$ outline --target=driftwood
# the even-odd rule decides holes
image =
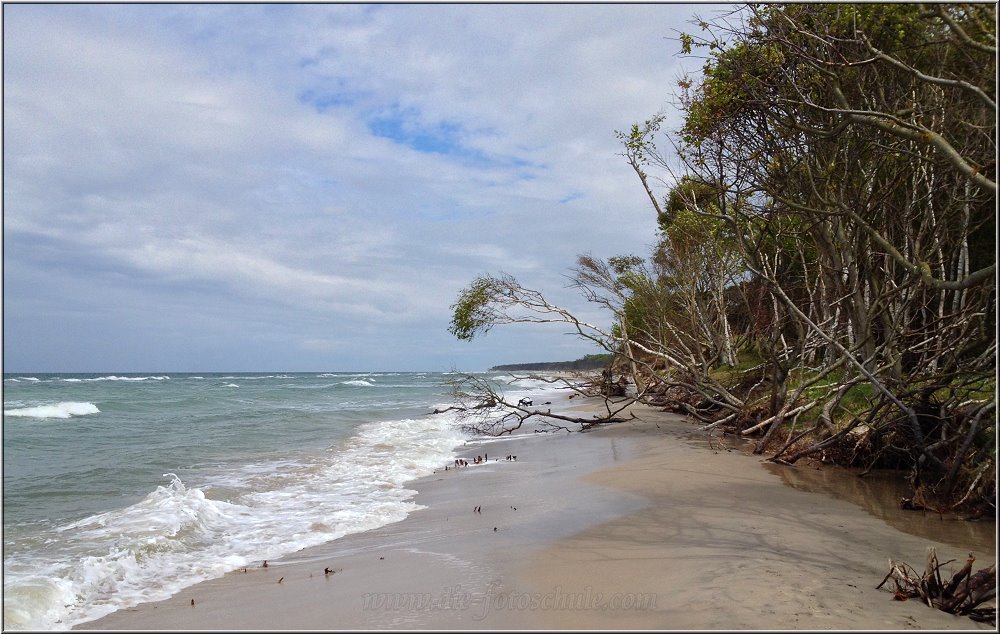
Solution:
[[[600,393],[604,396],[609,397],[624,397],[627,393],[627,380],[624,375],[620,376],[618,380],[614,381],[612,377],[612,372],[609,368],[602,371],[602,377],[600,389]]]
[[[453,405],[445,408],[433,410],[430,414],[439,414],[448,412],[453,410],[463,412],[471,410],[489,409],[497,406],[496,400],[490,399],[486,399],[479,403],[466,407]]]
[[[915,570],[907,564],[890,561],[890,570],[877,589],[891,579],[895,583],[894,599],[901,601],[917,597],[927,605],[952,614],[968,616],[978,622],[996,623],[996,606],[980,607],[984,603],[996,598],[996,578],[995,563],[973,574],[972,568],[975,557],[971,551],[964,566],[946,583],[942,580],[940,568],[945,564],[939,563],[935,549],[931,546],[928,550],[924,574],[918,576]]]

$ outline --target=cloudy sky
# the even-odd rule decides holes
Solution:
[[[557,328],[502,327],[473,342],[457,342],[446,331],[456,294],[478,274],[504,271],[582,314],[598,315],[565,285],[576,255],[647,254],[655,238],[654,215],[640,185],[621,156],[614,132],[670,107],[678,78],[698,64],[677,57],[676,30],[689,29],[693,15],[714,16],[714,5],[332,5],[83,5],[3,5],[4,122],[3,205],[3,363],[7,372],[481,370],[498,363],[570,359],[598,350]]]

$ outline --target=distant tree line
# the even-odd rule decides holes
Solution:
[[[526,371],[530,372],[561,371],[585,371],[603,369],[609,366],[614,358],[611,353],[605,354],[590,354],[573,361],[542,362],[498,365],[491,367],[489,371]]]

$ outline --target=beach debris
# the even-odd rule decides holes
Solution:
[[[498,527],[495,527],[493,529],[495,533],[498,529],[496,528]]]
[[[190,605],[193,606],[195,605],[195,599],[192,598],[190,602]]]
[[[924,505],[918,502],[911,498],[902,497],[900,500],[900,509],[905,510],[925,511],[930,510]]]
[[[955,615],[966,616],[978,622],[996,623],[996,606],[980,607],[983,603],[996,599],[996,576],[995,563],[973,574],[972,569],[975,557],[971,551],[964,565],[946,584],[941,578],[941,567],[955,560],[939,563],[935,548],[928,547],[925,570],[921,576],[906,563],[889,561],[890,571],[875,589],[879,589],[891,579],[894,583],[893,599],[901,601],[917,597],[927,605]]]
[[[324,574],[326,575],[335,574],[335,571],[330,569],[329,567],[325,567],[324,570]]]
[[[276,582],[279,584],[283,582],[284,577],[283,576]]]
[[[431,414],[439,414],[444,413],[451,410],[462,410],[463,408],[456,406],[451,406],[441,409],[436,409],[431,412]]]
[[[384,556],[380,556],[379,558],[380,560],[384,560],[385,559]]]

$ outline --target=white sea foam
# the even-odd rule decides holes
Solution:
[[[85,382],[108,381],[115,381],[138,382],[152,380],[157,381],[170,380],[169,376],[162,375],[157,376],[128,377],[113,375],[98,377],[90,378],[68,378],[62,379],[62,381],[69,382]]]
[[[222,387],[239,388],[240,386],[236,384],[230,383],[226,383],[228,384],[223,384]]]
[[[350,438],[320,454],[249,464],[216,475],[200,488],[184,484],[175,474],[164,474],[170,483],[156,488],[137,504],[88,517],[56,529],[52,542],[62,549],[47,562],[5,556],[5,626],[14,629],[66,629],[138,603],[165,599],[185,587],[265,559],[272,559],[343,536],[399,521],[418,507],[404,484],[454,460],[454,449],[467,438],[447,415],[363,424]],[[233,494],[226,501],[209,498],[204,492],[220,484]]]
[[[368,387],[374,387],[375,385],[374,383],[364,380],[359,379],[357,380],[350,380],[341,382],[341,384],[346,385]]]
[[[65,419],[75,416],[83,416],[101,412],[95,404],[88,402],[61,402],[54,404],[3,410],[4,416],[40,418],[44,419],[51,418]]]
[[[279,378],[282,379],[297,378],[289,375],[230,375],[228,376],[222,376],[221,379],[236,380],[262,380]]]

